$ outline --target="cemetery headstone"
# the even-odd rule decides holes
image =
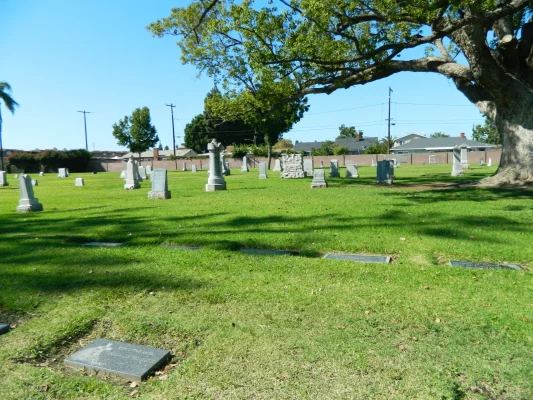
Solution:
[[[40,177],[44,176],[44,172],[40,171],[42,172],[39,172],[39,176],[42,176]]]
[[[145,167],[139,166],[138,168],[139,174],[141,179],[139,180],[147,180],[147,176]]]
[[[462,144],[460,148],[460,154],[461,164],[464,170],[465,169],[469,169],[468,156],[467,157],[468,151],[466,144]]]
[[[338,164],[338,160],[334,159],[330,161],[330,168],[329,177],[332,178],[340,177]]]
[[[320,162],[320,168],[324,169],[322,168],[324,168],[324,164],[322,160]]]
[[[9,183],[7,181],[7,172],[5,171],[0,171],[0,187],[5,186],[9,186]]]
[[[359,177],[358,172],[358,166],[354,164],[350,164],[346,165],[346,178],[355,178]]]
[[[273,171],[276,172],[281,172],[281,161],[280,159],[276,159],[275,161],[275,165]]]
[[[142,381],[152,372],[170,361],[170,352],[165,350],[103,339],[96,339],[93,342],[79,350],[64,360],[64,364],[71,367],[80,368],[101,372],[113,374],[130,381]]]
[[[192,164],[191,168],[191,172],[193,173],[197,173],[197,166],[194,164]]]
[[[120,177],[121,179],[125,179],[127,176],[127,170],[122,170],[121,173]]]
[[[224,175],[227,176],[231,175],[231,171],[230,169],[229,162],[227,160],[223,159],[224,163]]]
[[[303,156],[300,154],[282,154],[282,167],[283,169],[281,174],[281,178],[287,178],[291,179],[296,178],[304,178],[305,176],[303,165]]]
[[[455,146],[453,150],[453,160],[452,171],[451,176],[454,177],[459,176],[463,176],[464,174],[463,167],[461,161],[461,149],[459,146]]]
[[[152,190],[148,194],[148,199],[170,199],[172,194],[168,191],[168,187],[167,170],[158,168],[153,170],[151,175],[152,185]]]
[[[247,156],[243,156],[241,170],[243,172],[249,172]]]
[[[128,161],[127,166],[126,182],[123,189],[128,190],[138,189],[140,188],[139,179],[138,180],[139,175],[136,161],[134,159],[132,155]]]
[[[4,334],[8,332],[9,332],[10,329],[10,325],[8,324],[0,324],[0,335]]]
[[[429,162],[430,166],[432,164],[437,164],[437,160],[435,155],[430,155],[429,158]]]
[[[183,163],[183,166],[182,171],[186,171],[188,170],[187,168],[187,164],[185,160]]]
[[[18,179],[18,174],[15,174],[14,177],[16,179]]]
[[[208,182],[206,185],[206,191],[211,192],[221,190],[226,190],[226,183],[222,174],[222,161],[220,152],[222,151],[222,144],[217,142],[215,138],[208,144],[207,148],[209,153],[209,175]]]
[[[312,158],[308,158],[303,160],[304,164],[303,163],[304,169],[304,173],[305,171],[306,176],[313,176],[314,165],[313,160]]]
[[[66,178],[68,176],[66,170],[66,168],[58,168],[58,177],[61,178]]]
[[[67,168],[65,168],[66,177],[69,177],[69,169]]]
[[[148,176],[151,175],[152,171],[152,169],[151,165],[149,165],[145,167],[146,173]]]
[[[372,157],[371,162],[371,166],[374,167],[376,166],[376,163],[374,159]]]
[[[377,161],[377,177],[376,184],[381,184],[392,185],[394,178],[394,170],[393,163],[387,160],[382,161]]]
[[[22,212],[43,211],[43,207],[41,203],[39,203],[37,198],[35,198],[31,181],[31,177],[28,175],[19,175],[19,184],[21,199],[19,200],[19,204],[15,211]]]
[[[84,186],[84,178],[81,178],[79,177],[75,179],[75,186],[78,187]]]
[[[484,159],[482,156],[480,159],[479,165],[482,166],[484,165]]]
[[[260,162],[259,165],[259,179],[267,179],[267,172],[266,163],[262,162]]]
[[[38,186],[38,180],[34,179],[31,180],[32,186],[36,187],[34,186]]]
[[[328,186],[326,181],[325,180],[325,170],[323,169],[315,169],[313,172],[313,179],[311,184],[311,188],[327,188]]]
[[[490,157],[488,160],[487,166],[491,167],[492,165],[492,161]]]

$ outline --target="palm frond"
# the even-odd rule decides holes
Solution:
[[[19,105],[11,96],[8,92],[11,92],[11,86],[6,82],[0,82],[0,100],[2,100],[7,108],[11,113],[15,113],[15,108],[19,106]]]

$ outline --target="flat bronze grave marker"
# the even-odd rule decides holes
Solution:
[[[357,262],[374,263],[390,263],[392,257],[386,256],[372,256],[368,255],[346,254],[341,254],[329,253],[322,258],[329,259],[333,259],[351,261]]]
[[[140,381],[146,378],[150,372],[158,368],[167,363],[170,359],[170,352],[165,350],[103,339],[97,339],[73,354],[64,360],[64,364],[71,367],[80,368],[85,368],[90,370],[112,374],[131,381]]]
[[[4,334],[8,332],[9,332],[10,329],[10,325],[8,324],[0,324],[0,335]]]
[[[492,263],[480,262],[458,261],[450,261],[450,265],[454,267],[474,268],[487,269],[503,269],[520,270],[524,269],[520,266],[515,264],[502,264]]]

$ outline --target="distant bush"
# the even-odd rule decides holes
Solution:
[[[17,152],[12,154],[8,159],[12,171],[14,167],[21,172],[37,172],[41,171],[48,172],[56,172],[58,168],[64,167],[73,172],[85,172],[88,163],[92,157],[91,153],[82,148],[75,150],[66,150],[62,151],[52,150],[45,150],[37,154],[29,152]]]
[[[40,161],[37,159],[35,154],[28,152],[16,152],[11,154],[8,158],[8,160],[11,166],[11,170],[14,166],[19,172],[39,172],[40,168]]]
[[[242,160],[244,156],[246,156],[250,151],[250,146],[242,144],[234,144],[233,146],[233,150],[231,154],[231,158],[235,159],[239,159]]]

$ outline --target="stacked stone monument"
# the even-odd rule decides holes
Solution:
[[[207,148],[209,153],[209,175],[208,182],[206,185],[206,191],[211,192],[221,190],[226,190],[226,183],[223,176],[222,166],[223,164],[221,154],[222,148],[223,146],[214,139],[208,144]]]
[[[282,154],[282,169],[281,178],[286,178],[290,179],[297,178],[305,178],[305,173],[303,167],[303,156],[300,154]]]
[[[152,186],[152,190],[148,194],[148,199],[170,199],[172,194],[168,191],[168,187],[167,170],[158,168],[153,170],[151,176]]]
[[[34,195],[33,188],[30,176],[23,174],[19,176],[19,185],[21,197],[18,207],[16,209],[17,212],[24,212],[43,211],[43,207],[42,205]]]
[[[453,150],[453,160],[452,171],[451,176],[454,177],[459,176],[463,176],[464,174],[463,167],[461,161],[461,149],[459,146],[455,146]]]

